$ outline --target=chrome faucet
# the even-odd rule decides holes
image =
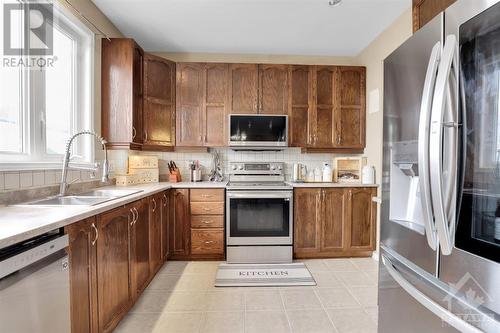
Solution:
[[[92,135],[97,140],[101,143],[105,153],[104,157],[102,175],[102,182],[109,182],[109,166],[107,154],[107,150],[106,145],[107,141],[99,135],[94,132],[90,131],[82,131],[75,134],[69,139],[67,143],[63,163],[62,174],[61,178],[60,191],[59,196],[65,196],[68,185],[67,180],[67,173],[69,168],[69,164],[71,152],[71,149],[74,139],[82,135]]]

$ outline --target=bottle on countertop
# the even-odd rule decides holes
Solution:
[[[322,173],[319,167],[316,167],[314,170],[314,181],[317,182],[321,182],[322,180]]]
[[[323,164],[323,168],[322,181],[325,182],[332,182],[333,176],[333,170],[329,163],[325,162]]]

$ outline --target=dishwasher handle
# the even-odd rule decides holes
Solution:
[[[19,253],[0,262],[0,279],[2,279],[13,273],[29,266],[59,251],[68,247],[69,243],[68,235],[63,235],[61,236]]]

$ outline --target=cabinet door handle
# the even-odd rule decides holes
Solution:
[[[139,217],[138,209],[137,211],[136,207],[132,208],[134,209],[136,216],[135,221],[134,219],[134,223],[135,225]]]
[[[96,243],[98,239],[99,235],[98,230],[95,225],[95,223],[92,223],[91,227],[94,229],[95,233],[95,237],[93,241],[92,240],[92,245],[93,247]]]
[[[167,199],[168,201],[166,194],[163,194],[163,197],[164,201],[163,206],[166,207],[167,205]]]
[[[145,135],[144,141],[146,141],[147,143],[148,139],[148,134],[146,130],[144,135]]]
[[[137,132],[134,126],[132,126],[132,139],[136,139],[135,138],[137,134]]]
[[[154,205],[152,209],[152,210],[154,213],[157,207],[157,204],[155,199],[153,197],[152,201],[153,205]]]
[[[130,210],[130,212],[128,216],[129,225],[132,226],[134,224],[135,218],[135,214],[132,208],[130,208],[129,212]],[[132,214],[132,220],[131,222],[130,213]]]

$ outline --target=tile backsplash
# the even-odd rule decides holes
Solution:
[[[287,167],[286,169],[287,179],[291,175],[293,163],[301,162],[305,164],[308,169],[317,167],[322,168],[324,162],[328,162],[332,165],[334,157],[339,157],[344,155],[333,154],[329,153],[316,153],[312,154],[302,153],[300,148],[289,148],[282,151],[265,151],[261,152],[243,151],[234,151],[228,148],[213,148],[206,152],[145,152],[111,151],[109,155],[111,171],[114,173],[126,173],[128,166],[127,161],[129,153],[133,155],[137,154],[142,155],[155,155],[159,157],[160,176],[168,174],[167,162],[173,160],[180,169],[183,180],[189,181],[189,170],[187,166],[190,160],[199,160],[202,167],[202,173],[204,177],[207,177],[212,167],[212,160],[210,152],[214,150],[218,150],[222,161],[222,167],[225,175],[229,174],[229,162],[238,162],[242,161],[249,162],[256,162],[260,161],[267,162],[285,162]]]
[[[61,176],[61,170],[37,170],[33,171],[12,171],[0,172],[0,191],[11,191],[59,184]],[[67,178],[68,182],[80,182],[89,181],[94,178],[94,174],[89,171],[69,170]],[[95,174],[96,178],[100,176],[100,174]]]

